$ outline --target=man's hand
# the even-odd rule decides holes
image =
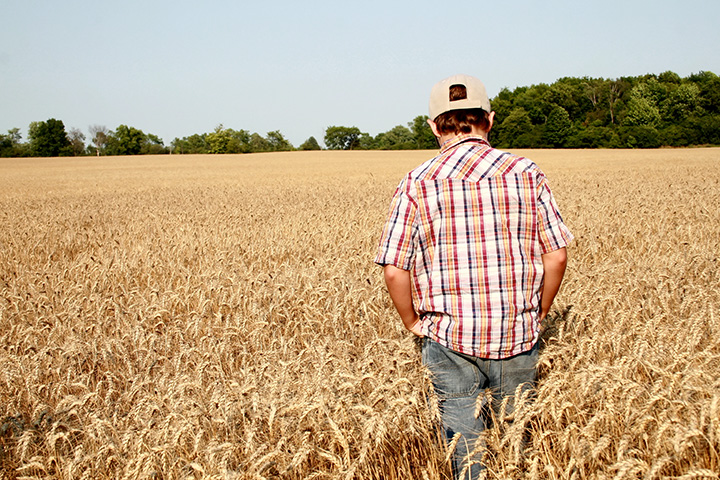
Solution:
[[[391,265],[384,266],[384,277],[391,298],[401,318],[406,329],[420,337],[424,336],[421,331],[421,323],[418,315],[414,308],[412,301],[411,274],[409,271],[403,270]]]
[[[419,337],[424,337],[424,335],[421,330],[421,323],[419,318],[417,318],[417,319],[408,329],[409,331]]]

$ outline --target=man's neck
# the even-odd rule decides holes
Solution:
[[[441,135],[438,139],[440,146],[441,146],[454,139],[461,136],[468,135],[472,135],[476,136],[481,137],[487,142],[487,132],[476,128],[473,128],[472,132],[468,134],[460,133],[462,134],[453,133]]]

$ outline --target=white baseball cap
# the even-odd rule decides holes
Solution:
[[[429,116],[432,121],[439,115],[452,110],[481,108],[489,113],[491,110],[490,102],[484,84],[477,78],[467,75],[455,75],[442,80],[433,86],[431,92],[429,106]],[[467,98],[450,101],[450,87],[460,85],[466,87]]]

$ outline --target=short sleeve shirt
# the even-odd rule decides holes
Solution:
[[[422,333],[452,350],[483,358],[498,359],[510,357],[531,349],[538,338],[540,299],[543,277],[542,255],[566,246],[574,238],[563,221],[545,176],[531,160],[492,148],[481,136],[459,136],[444,144],[439,155],[410,172],[400,183],[393,197],[375,260],[379,265],[392,265],[412,272],[412,290],[414,304],[420,315]]]

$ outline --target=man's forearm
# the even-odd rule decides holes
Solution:
[[[412,297],[411,272],[400,269],[391,265],[384,266],[384,276],[388,291],[397,311],[401,318],[405,327],[416,335],[422,336],[420,330],[419,317],[413,306]]]
[[[541,322],[549,312],[555,297],[562,283],[567,263],[567,255],[565,247],[542,255],[542,260],[544,271],[543,287],[541,294],[541,307],[540,318]]]

